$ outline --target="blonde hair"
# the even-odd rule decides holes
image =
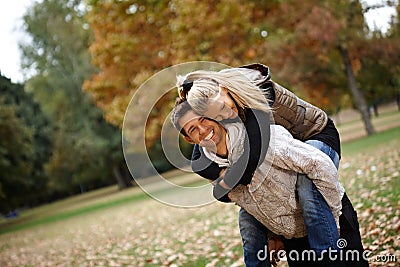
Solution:
[[[220,86],[227,88],[230,95],[240,108],[251,108],[267,112],[271,111],[268,103],[267,96],[257,85],[257,81],[253,81],[243,75],[243,71],[238,71],[238,69],[226,69],[219,72],[200,70],[189,73],[184,76],[177,76],[177,83],[178,89],[185,81],[189,81],[193,83],[190,89],[184,97],[186,98],[192,108],[198,113],[203,114],[207,109],[209,98],[217,94]]]

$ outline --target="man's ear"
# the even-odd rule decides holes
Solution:
[[[186,136],[184,136],[185,141],[186,141],[192,144],[196,144],[195,143],[190,137]]]

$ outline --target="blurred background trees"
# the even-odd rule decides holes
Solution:
[[[300,2],[288,0],[283,1],[184,1],[90,1],[91,11],[88,16],[92,28],[95,34],[91,49],[95,65],[99,68],[99,72],[85,82],[84,89],[105,112],[107,120],[116,125],[121,125],[125,109],[132,93],[143,81],[156,71],[176,63],[198,60],[210,60],[233,66],[254,62],[261,62],[270,66],[274,79],[290,88],[299,95],[322,107],[331,114],[338,110],[351,104],[361,112],[367,134],[373,134],[374,130],[369,118],[369,106],[379,101],[393,97],[398,83],[393,77],[399,76],[394,61],[399,59],[398,47],[391,40],[397,40],[394,30],[398,25],[398,21],[393,18],[390,32],[384,35],[379,31],[371,32],[366,25],[363,14],[370,8],[378,8],[378,6],[363,8],[360,2],[347,0],[333,2],[310,0]],[[384,96],[375,92],[380,89],[386,92]],[[377,78],[377,80],[365,79],[365,76]],[[388,75],[392,78],[386,79],[380,75]]]
[[[122,156],[120,131],[126,108],[134,92],[147,78],[166,67],[180,63],[199,60],[213,61],[233,66],[259,62],[270,66],[273,79],[295,92],[299,96],[324,109],[331,115],[344,108],[355,107],[362,116],[366,132],[371,135],[375,131],[370,120],[370,110],[379,104],[399,98],[399,17],[393,17],[388,32],[369,29],[363,15],[370,9],[386,5],[393,5],[399,13],[399,1],[382,1],[382,5],[368,6],[355,0],[323,1],[312,0],[298,1],[291,0],[253,1],[225,0],[151,0],[122,1],[102,0],[43,0],[32,5],[24,17],[24,26],[29,40],[21,45],[24,72],[29,79],[22,85],[15,85],[3,77],[1,84],[0,132],[1,136],[0,157],[0,198],[4,198],[11,208],[29,204],[15,200],[11,197],[36,190],[31,203],[46,201],[115,183],[124,188],[132,184]],[[163,159],[159,131],[173,104],[176,94],[169,94],[157,102],[147,124],[147,145],[158,169],[163,171],[172,167]]]
[[[0,201],[0,212],[9,210],[29,204],[37,204],[44,200],[46,196],[46,184],[50,181],[44,169],[43,163],[49,159],[52,148],[52,142],[51,138],[52,128],[51,123],[43,112],[38,104],[34,102],[31,95],[25,92],[23,86],[18,84],[12,84],[10,80],[4,77],[0,76],[0,180],[0,199],[5,199],[8,201]]]

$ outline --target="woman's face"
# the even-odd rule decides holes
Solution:
[[[220,121],[224,119],[231,119],[236,118],[238,114],[238,110],[232,98],[228,93],[228,91],[226,88],[219,86],[219,91],[215,95],[210,97],[208,103],[208,109],[204,113],[204,115],[215,120]]]

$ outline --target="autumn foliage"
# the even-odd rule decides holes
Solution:
[[[238,65],[248,61],[253,61],[257,53],[251,44],[255,40],[261,41],[260,29],[254,27],[251,18],[256,6],[252,3],[244,4],[239,1],[125,1],[121,2],[101,1],[92,1],[92,10],[89,15],[89,21],[94,33],[94,41],[90,48],[93,58],[93,64],[99,68],[99,72],[84,83],[84,90],[90,94],[99,107],[105,111],[106,120],[116,125],[122,125],[125,110],[133,94],[142,83],[154,73],[174,64],[190,61],[204,60],[218,62],[231,65]],[[159,101],[150,116],[147,126],[151,133],[158,129],[164,118],[171,108],[171,104],[176,95],[171,94],[163,101]],[[158,138],[155,133],[151,139]]]
[[[135,90],[150,76],[166,67],[183,62],[202,60],[218,62],[232,66],[237,66],[254,62],[261,62],[271,67],[272,78],[290,89],[300,96],[330,112],[335,111],[349,94],[347,80],[339,48],[344,49],[348,52],[350,65],[356,77],[366,65],[362,62],[365,56],[379,59],[379,52],[388,46],[393,48],[392,58],[398,58],[398,49],[385,43],[368,38],[361,4],[357,1],[318,1],[314,0],[300,1],[255,1],[223,0],[217,1],[195,0],[133,1],[91,1],[91,11],[89,15],[90,26],[94,33],[94,41],[90,48],[94,64],[100,71],[84,83],[84,89],[105,112],[106,120],[121,127],[125,110]],[[174,95],[165,98],[166,103],[159,103],[152,114],[154,122],[160,122],[167,111],[165,107],[171,107]]]

